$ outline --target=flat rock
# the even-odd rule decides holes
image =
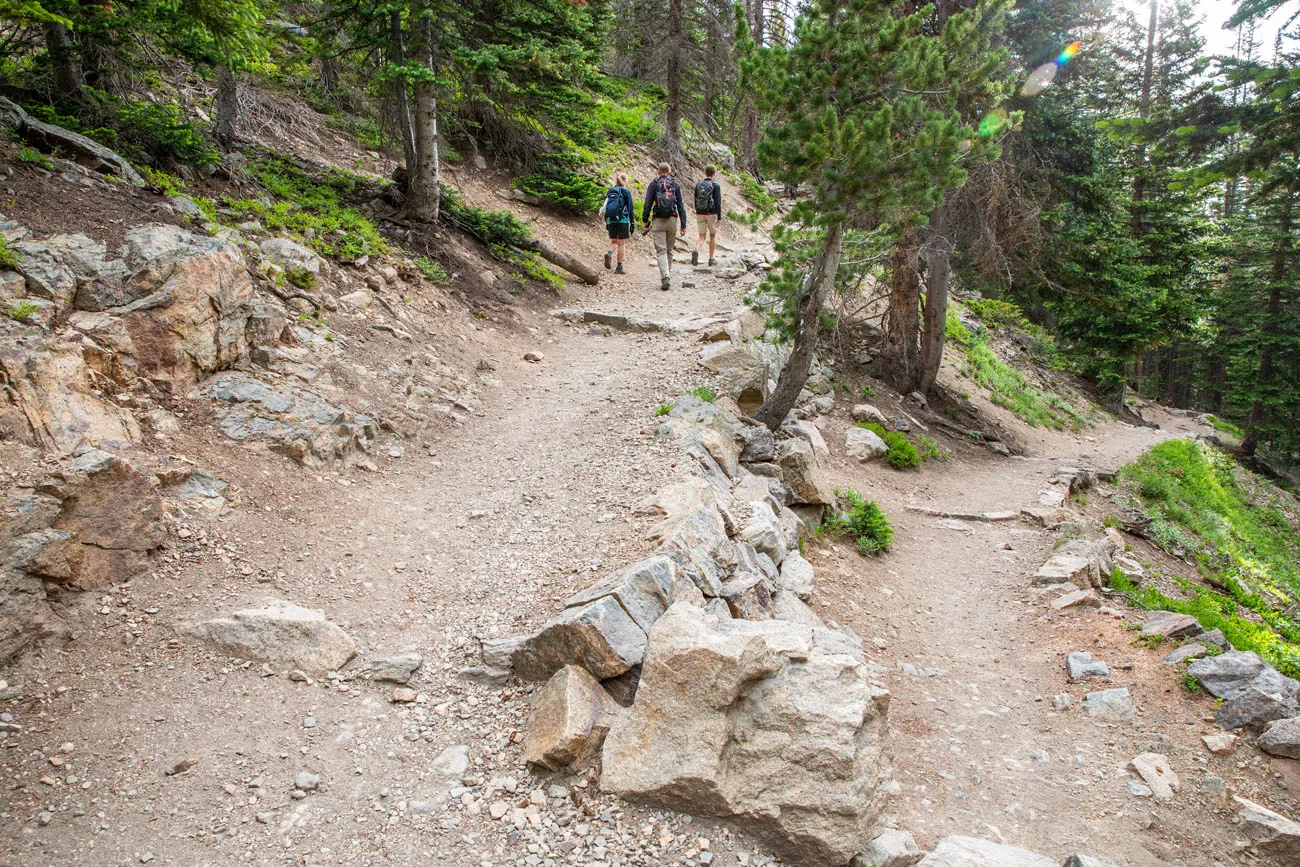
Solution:
[[[1187,637],[1200,632],[1201,628],[1198,621],[1193,616],[1167,611],[1155,611],[1150,613],[1144,621],[1141,633],[1144,637],[1177,638]]]
[[[228,616],[205,621],[180,624],[177,628],[180,633],[200,640],[227,655],[290,667],[317,674],[341,668],[356,652],[354,642],[343,630],[320,613],[283,600],[265,599],[256,606],[237,611]]]
[[[1170,766],[1165,755],[1154,753],[1144,753],[1131,760],[1128,768],[1136,773],[1151,790],[1156,798],[1162,800],[1171,799],[1180,786],[1179,779]]]
[[[465,745],[453,745],[443,750],[431,763],[431,769],[435,772],[449,778],[459,778],[467,772],[470,766],[469,747]]]
[[[371,663],[371,676],[372,680],[402,684],[406,684],[423,662],[422,654],[410,652],[389,657],[378,659]]]
[[[1035,572],[1032,582],[1037,585],[1047,585],[1071,583],[1080,588],[1089,588],[1093,586],[1092,575],[1096,565],[1086,557],[1060,553],[1054,555]]]
[[[847,429],[845,436],[845,448],[848,455],[863,462],[867,462],[878,458],[888,453],[888,447],[880,437],[872,431],[861,427],[854,426]]]
[[[1215,721],[1226,730],[1244,728],[1256,731],[1275,721],[1300,715],[1300,701],[1292,697],[1286,697],[1274,692],[1266,692],[1255,686],[1250,686],[1245,691],[1224,702],[1215,712]]]
[[[1231,755],[1234,751],[1238,737],[1228,732],[1218,732],[1208,735],[1202,736],[1201,740],[1206,749],[1213,754],[1219,756]]]
[[[1055,861],[1025,849],[962,836],[950,836],[942,839],[928,855],[918,863],[923,867],[1058,867]]]
[[[911,833],[897,829],[886,829],[873,839],[866,849],[850,862],[850,867],[913,867],[923,856]]]
[[[1272,755],[1296,759],[1300,759],[1300,716],[1272,721],[1257,742],[1260,749]]]
[[[602,789],[635,803],[727,819],[793,863],[844,864],[868,846],[879,822],[889,770],[886,746],[888,691],[869,681],[859,646],[840,632],[778,620],[758,622],[719,619],[687,602],[676,602],[652,629],[635,704],[614,724],[604,745]]]
[[[1050,604],[1052,608],[1058,611],[1063,611],[1070,608],[1095,608],[1100,606],[1101,598],[1095,589],[1078,589],[1067,593],[1052,600]]]
[[[1194,642],[1179,647],[1172,651],[1164,657],[1163,664],[1168,665],[1176,665],[1183,662],[1206,656],[1206,646],[1198,642]]]
[[[523,745],[524,761],[557,771],[593,758],[598,754],[611,723],[619,708],[615,701],[589,672],[577,666],[570,665],[558,670],[534,698]]]
[[[1300,823],[1239,796],[1233,796],[1232,801],[1238,809],[1239,829],[1253,844],[1257,851],[1273,856],[1300,858]]]
[[[1068,674],[1071,680],[1078,680],[1088,677],[1104,677],[1110,674],[1108,664],[1099,660],[1093,660],[1091,653],[1086,651],[1068,653],[1066,662]]]
[[[851,410],[851,416],[855,422],[866,422],[879,424],[887,428],[889,425],[889,419],[877,408],[873,405],[866,403],[854,405]]]
[[[1233,651],[1197,661],[1189,666],[1188,673],[1194,677],[1207,692],[1218,698],[1231,699],[1243,693],[1265,669],[1266,663],[1255,653],[1248,651]]]
[[[1090,693],[1085,696],[1082,707],[1090,716],[1103,721],[1117,723],[1137,722],[1137,711],[1127,688],[1122,687]]]

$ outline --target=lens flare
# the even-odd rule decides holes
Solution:
[[[1008,116],[1004,110],[999,109],[994,112],[987,114],[982,118],[978,127],[978,134],[984,138],[990,138],[998,134],[1001,130],[1005,128],[1008,122]]]
[[[1081,51],[1081,41],[1074,41],[1065,47],[1055,60],[1044,64],[1033,71],[1028,78],[1022,88],[1022,96],[1034,96],[1044,91],[1053,81],[1058,69],[1066,64]]]
[[[1056,60],[1057,66],[1063,66],[1076,56],[1081,49],[1081,41],[1075,41],[1064,48]]]

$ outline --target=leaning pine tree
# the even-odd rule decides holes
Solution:
[[[775,270],[763,291],[776,302],[780,323],[793,339],[792,352],[773,391],[755,417],[775,431],[794,405],[806,381],[820,331],[819,314],[836,281],[847,231],[866,229],[884,244],[923,225],[946,191],[965,182],[962,162],[990,139],[961,122],[974,95],[995,97],[993,79],[1004,57],[991,48],[991,38],[1002,26],[1009,0],[985,0],[946,19],[939,28],[930,6],[905,15],[892,0],[814,0],[797,22],[795,37],[789,45],[761,48],[748,41],[743,75],[765,116],[776,119],[758,146],[760,162],[773,176],[810,192],[794,206],[785,225],[816,238],[810,253]],[[740,39],[748,39],[747,22],[738,15]]]

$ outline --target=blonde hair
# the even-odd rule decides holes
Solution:
[[[658,167],[658,171],[660,175],[671,175],[671,166],[666,163],[660,163]]]
[[[617,172],[614,178],[614,182],[616,186],[624,186],[629,178],[625,172]]]

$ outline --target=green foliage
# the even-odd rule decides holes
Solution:
[[[593,212],[599,209],[604,200],[606,188],[589,174],[584,173],[585,161],[575,153],[549,153],[539,158],[537,171],[515,179],[515,187],[559,209],[579,214]]]
[[[989,327],[999,327],[1024,329],[1028,328],[1030,324],[1020,307],[1011,302],[995,299],[971,299],[964,303],[970,312]]]
[[[36,165],[47,170],[52,170],[53,166],[52,161],[44,154],[35,148],[30,146],[24,146],[18,153],[19,160],[25,163]]]
[[[308,269],[300,268],[288,268],[285,272],[285,278],[290,284],[302,289],[310,289],[315,287],[317,282],[315,274]]]
[[[892,543],[893,529],[887,517],[874,501],[866,500],[851,489],[839,489],[834,493],[848,505],[848,511],[840,515],[837,510],[830,510],[831,514],[824,523],[825,532],[835,535],[847,533],[855,537],[859,551],[864,556],[889,551]]]
[[[949,309],[946,314],[945,329],[945,340],[947,344],[962,348],[968,348],[974,339],[968,328],[961,322],[956,313]]]
[[[962,371],[972,377],[978,385],[988,389],[993,402],[1008,409],[1016,416],[1032,426],[1043,426],[1055,429],[1080,429],[1086,420],[1063,398],[1040,390],[1029,385],[1020,371],[999,360],[984,338],[975,338],[965,348],[966,363]]]
[[[462,231],[476,238],[486,246],[495,258],[508,258],[513,247],[528,240],[531,236],[527,226],[509,211],[493,211],[465,203],[457,191],[443,187],[441,197],[441,213],[444,219]]]
[[[767,192],[766,188],[751,175],[745,172],[728,172],[724,171],[724,175],[739,188],[741,195],[751,204],[753,211],[749,216],[750,221],[755,223],[760,222],[775,213],[778,199]],[[737,217],[745,218],[737,213]]]
[[[21,262],[21,254],[9,247],[7,238],[0,234],[0,268],[4,268],[13,270],[17,270]]]
[[[667,416],[673,408],[671,404],[661,404],[656,409],[654,415],[657,417]]]
[[[6,311],[6,315],[11,319],[23,323],[28,323],[33,316],[39,311],[40,307],[36,303],[25,300],[15,300],[10,303]]]
[[[417,269],[431,282],[435,284],[446,284],[450,279],[450,275],[442,264],[428,257],[420,256],[412,260]]]
[[[206,166],[217,162],[219,155],[207,141],[195,123],[187,119],[181,107],[169,102],[154,102],[146,99],[134,101],[92,88],[84,88],[81,100],[71,107],[71,114],[63,114],[47,106],[35,106],[30,109],[34,115],[82,133],[95,140],[118,151],[135,162],[176,162],[198,166]]]
[[[557,293],[563,290],[565,282],[564,277],[546,265],[540,257],[533,254],[515,252],[514,257],[515,263],[519,266],[522,278],[535,280],[542,283]]]
[[[924,434],[916,436],[916,447],[922,461],[934,460],[940,462],[946,462],[950,456],[950,452],[939,445],[937,441]]]
[[[1300,533],[1294,502],[1263,480],[1236,466],[1228,455],[1185,439],[1160,443],[1121,471],[1123,488],[1150,521],[1147,533],[1165,549],[1191,556],[1204,576],[1227,591],[1226,595],[1199,588],[1186,588],[1194,596],[1189,600],[1172,600],[1151,595],[1146,588],[1140,601],[1146,607],[1167,607],[1197,616],[1207,628],[1221,627],[1237,648],[1256,650],[1280,668],[1289,663],[1292,673],[1300,672],[1300,623],[1287,611],[1300,597],[1300,565],[1295,559]],[[1238,608],[1249,609],[1261,623],[1238,614]]]
[[[1242,437],[1242,431],[1238,426],[1216,416],[1212,414],[1207,414],[1206,418],[1214,429],[1219,432],[1228,434],[1238,438]]]
[[[881,424],[869,422],[857,422],[858,426],[871,431],[881,438],[888,448],[888,452],[884,455],[884,460],[887,464],[896,469],[915,469],[921,467],[922,457],[915,445],[901,432],[886,430]]]
[[[163,195],[171,196],[182,195],[185,191],[185,185],[179,178],[167,172],[155,169],[149,166],[139,166],[139,172],[151,189]]]
[[[693,388],[686,392],[686,394],[694,396],[706,402],[712,403],[716,400],[717,396],[715,391],[710,387],[701,385]]]
[[[823,311],[819,315],[820,326],[824,331],[833,332],[838,326],[838,320],[836,316],[828,312]]]

